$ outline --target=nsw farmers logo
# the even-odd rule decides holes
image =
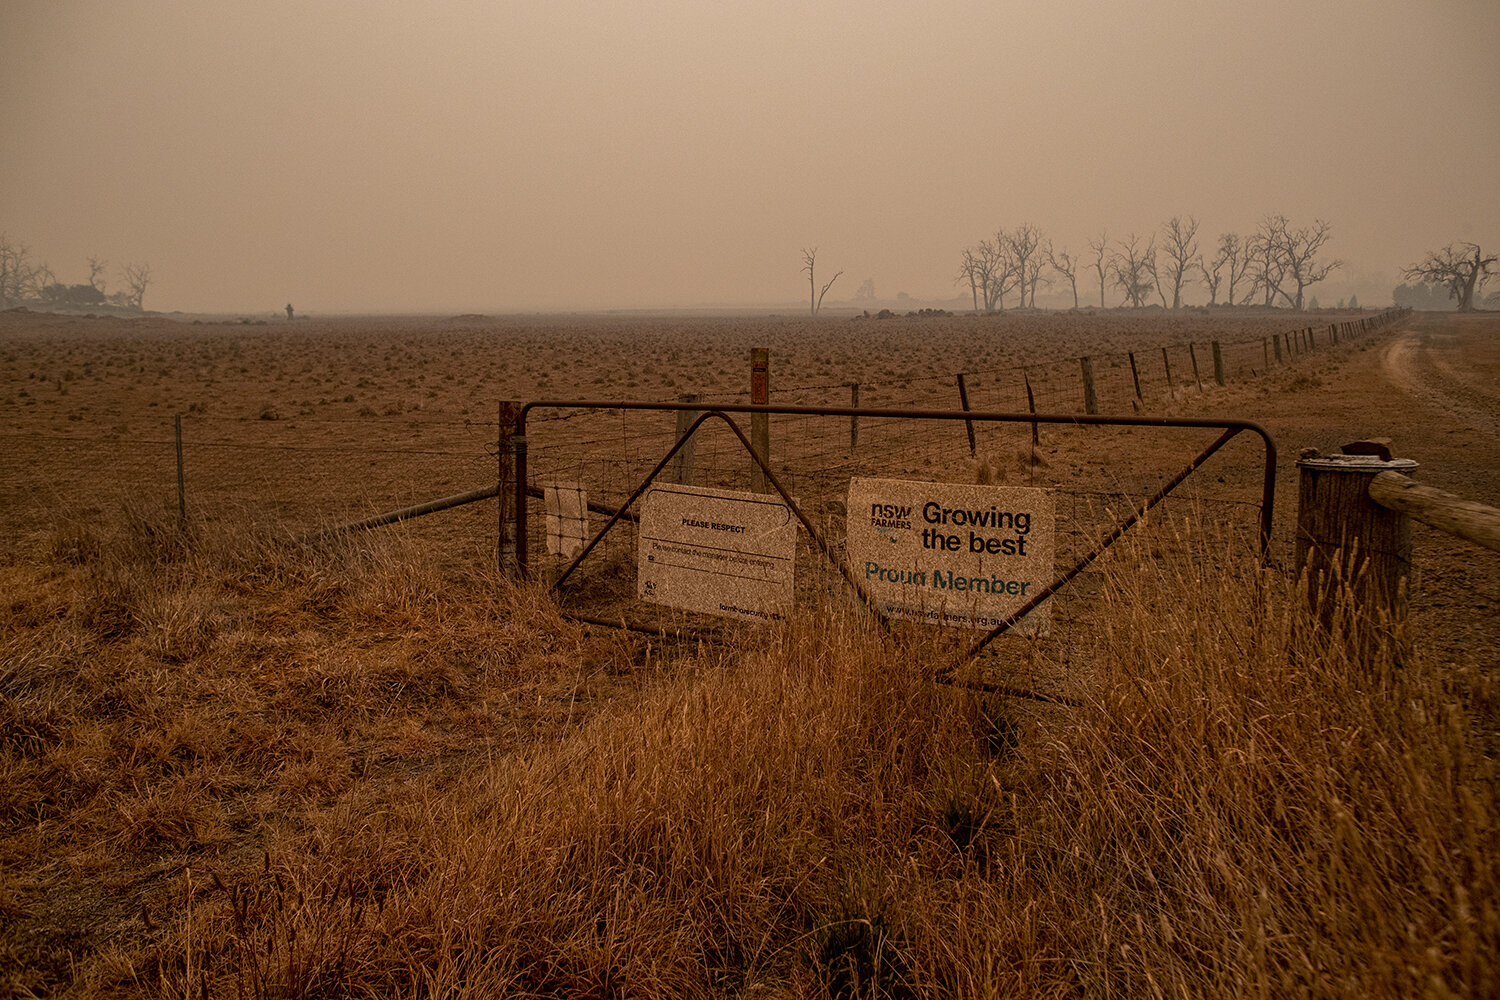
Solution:
[[[902,505],[876,502],[871,504],[871,525],[880,530],[882,534],[894,529],[912,529],[911,517],[912,509],[911,505]]]

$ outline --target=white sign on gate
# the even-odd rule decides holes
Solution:
[[[748,620],[770,621],[782,619],[793,605],[796,523],[789,508],[776,496],[673,484],[653,485],[642,501],[637,589],[639,598],[680,609]]]
[[[547,553],[571,560],[581,551],[589,535],[589,524],[586,494],[580,483],[543,483]]]
[[[847,556],[852,571],[883,612],[892,618],[958,627],[992,629],[1050,584],[1054,570],[1054,500],[1049,490],[858,478],[851,480],[847,504]],[[1050,625],[1050,602],[1044,602],[1015,626],[1022,632],[1045,633]]]

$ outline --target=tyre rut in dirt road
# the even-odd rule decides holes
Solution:
[[[1460,365],[1458,359],[1472,356],[1465,348],[1466,337],[1457,317],[1428,313],[1415,326],[1405,331],[1387,347],[1381,362],[1385,376],[1398,388],[1423,402],[1446,411],[1472,425],[1476,431],[1500,437],[1500,387],[1488,366]]]

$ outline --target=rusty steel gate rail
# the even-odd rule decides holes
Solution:
[[[835,416],[974,422],[1215,429],[1223,432],[1075,563],[978,641],[953,663],[939,672],[939,677],[950,675],[1087,568],[1120,537],[1233,438],[1245,431],[1257,435],[1265,446],[1259,524],[1261,560],[1268,561],[1274,508],[1277,449],[1268,432],[1256,423],[1237,419],[984,412],[980,411],[738,404],[706,405],[702,403],[542,400],[525,403],[518,411],[511,440],[514,474],[517,567],[521,578],[529,576],[527,501],[533,493],[527,478],[527,417],[532,409],[691,411],[700,414],[552,585],[559,586],[627,512],[699,428],[709,419],[723,420],[767,477],[767,483],[784,499],[817,546],[883,623],[887,620],[865,590],[798,507],[729,413],[806,416]]]

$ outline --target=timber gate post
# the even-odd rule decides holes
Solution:
[[[1356,648],[1367,654],[1374,650],[1375,629],[1386,623],[1398,623],[1406,617],[1412,556],[1410,519],[1376,504],[1369,495],[1372,479],[1385,471],[1410,472],[1419,465],[1411,459],[1392,459],[1386,441],[1367,441],[1345,446],[1344,453],[1321,456],[1314,453],[1299,459],[1299,496],[1294,563],[1299,580],[1305,576],[1311,610],[1324,627],[1332,626],[1341,599],[1350,600],[1348,623],[1362,634],[1356,637]]]
[[[679,450],[673,461],[671,481],[683,485],[693,485],[694,473],[696,439],[690,438]],[[692,426],[700,414],[700,410],[677,410],[676,423],[676,438],[680,439]],[[682,394],[677,398],[680,403],[689,404],[699,402],[699,394]]]
[[[858,414],[850,415],[850,436],[849,451],[851,456],[857,451],[859,422]],[[860,383],[855,382],[850,384],[850,409],[859,409]]]
[[[521,538],[520,522],[525,517],[524,485],[518,481],[516,455],[518,449],[525,451],[525,436],[515,437],[516,423],[521,411],[521,402],[506,400],[498,404],[497,464],[498,548],[498,567],[502,576],[508,579],[518,579],[524,574],[523,557],[520,550]]]
[[[769,348],[760,347],[751,349],[751,374],[750,385],[751,403],[757,405],[769,405]],[[751,418],[751,441],[753,449],[763,462],[769,465],[769,415],[765,413],[752,413]],[[753,492],[765,493],[771,491],[760,463],[751,463],[751,488]]]
[[[958,373],[956,377],[960,400],[961,409],[966,412],[970,410],[965,373]],[[971,458],[977,457],[977,446],[974,426],[971,420],[965,421],[969,447]]]
[[[1094,375],[1091,357],[1084,356],[1080,358],[1084,396],[1084,414],[1097,414],[1099,409],[1095,387]]]

